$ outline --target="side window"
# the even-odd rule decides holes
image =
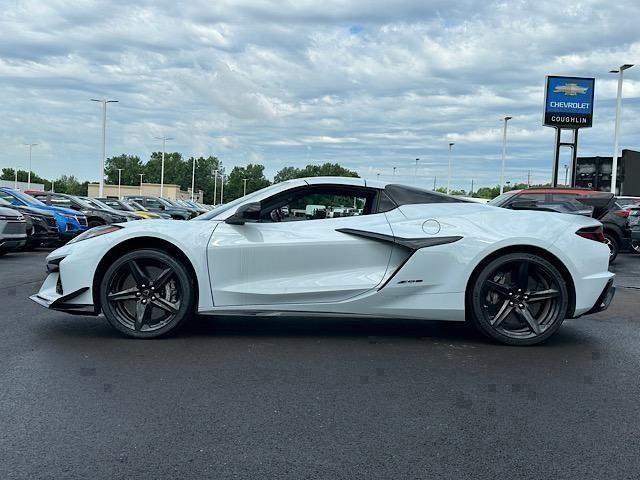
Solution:
[[[152,199],[146,199],[146,206],[155,209],[162,209],[162,204],[158,200]]]
[[[586,205],[578,201],[578,197],[574,195],[558,193],[551,194],[550,206],[563,212],[571,213],[592,214],[592,207]]]
[[[375,191],[370,189],[345,186],[311,186],[282,193],[263,201],[263,209],[261,213],[261,222],[287,222],[317,220],[332,218],[346,217],[370,214],[373,210],[373,202],[375,198]]]
[[[546,196],[544,193],[521,193],[523,194],[514,195],[509,202],[508,205],[512,204],[513,202],[522,201],[533,201],[537,202],[537,204],[541,206],[545,204]]]

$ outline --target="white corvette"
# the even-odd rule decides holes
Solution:
[[[614,295],[613,276],[608,270],[609,249],[602,241],[601,223],[591,218],[545,212],[508,210],[453,198],[413,187],[354,178],[320,177],[281,182],[219,207],[192,221],[159,220],[93,228],[47,256],[48,277],[33,300],[47,308],[79,314],[103,314],[114,327],[130,337],[145,338],[157,337],[173,331],[196,314],[303,314],[411,318],[471,322],[487,335],[505,344],[524,345],[541,342],[557,331],[563,320],[606,309]]]

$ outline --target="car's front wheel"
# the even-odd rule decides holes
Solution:
[[[476,276],[470,288],[470,319],[482,333],[502,343],[512,345],[532,345],[546,340],[559,328],[567,314],[569,298],[566,282],[556,267],[545,259],[537,255],[524,253],[512,253],[497,258],[485,265]]]
[[[188,270],[182,262],[163,251],[152,249],[134,250],[122,256],[112,263],[106,271],[100,283],[100,300],[103,313],[113,327],[128,336],[138,338],[153,338],[165,335],[176,330],[186,322],[192,314],[195,300],[194,285]]]

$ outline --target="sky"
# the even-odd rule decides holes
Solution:
[[[509,114],[506,179],[514,183],[525,181],[530,171],[532,184],[550,181],[555,129],[541,126],[545,74],[596,77],[594,127],[580,131],[579,155],[612,155],[617,77],[608,71],[624,63],[640,63],[640,1],[592,1],[354,0],[350,1],[266,0],[71,0],[0,0],[0,167],[27,168],[27,143],[34,143],[32,169],[46,178],[66,174],[93,181],[100,176],[102,108],[90,98],[116,99],[107,112],[107,157],[123,153],[139,155],[146,162],[151,152],[161,150],[157,136],[168,135],[167,149],[189,155],[216,155],[227,168],[262,162],[269,178],[284,166],[303,166],[310,163],[338,162],[365,177],[390,180],[395,169],[397,180],[424,186],[445,185],[448,169],[448,142],[453,142],[451,188],[498,184],[500,175],[503,117]],[[620,148],[640,148],[640,65],[625,72]]]

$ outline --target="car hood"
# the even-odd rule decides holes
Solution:
[[[30,207],[34,208],[43,209],[51,211],[65,215],[70,215],[74,216],[83,215],[78,212],[74,210],[61,207],[51,206],[47,205],[43,206],[37,205],[39,206],[29,205]]]
[[[0,207],[0,216],[17,219],[22,219],[23,217],[20,213],[13,209],[6,207]]]
[[[30,206],[22,206],[18,206],[12,207],[24,214],[30,214],[43,216],[48,217],[54,217],[53,213],[43,208],[34,207]]]

